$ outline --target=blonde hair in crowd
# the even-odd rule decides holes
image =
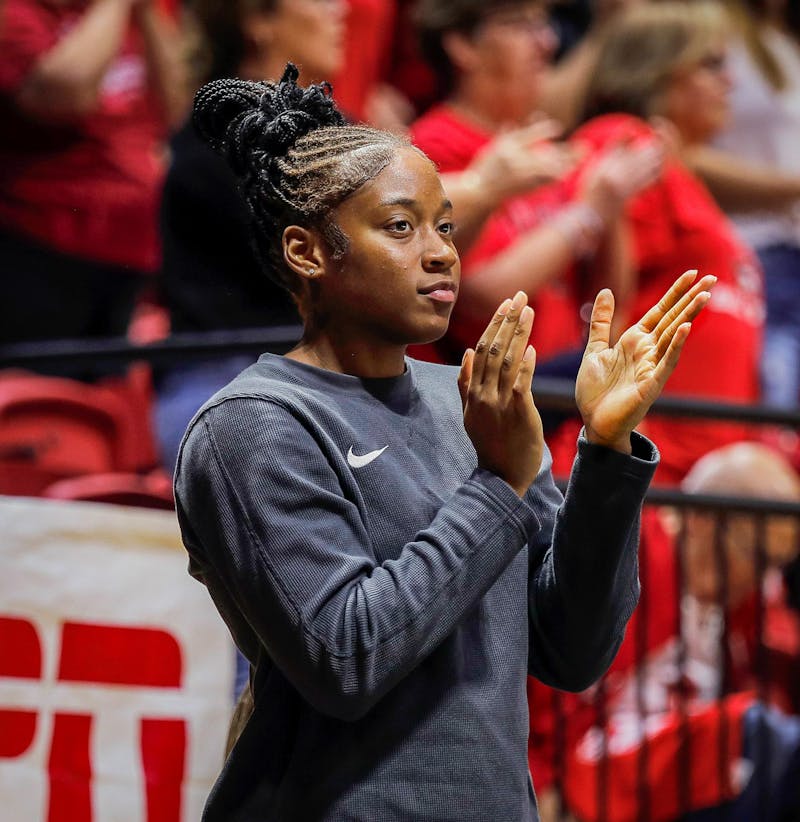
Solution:
[[[757,4],[743,0],[724,0],[731,17],[752,59],[764,78],[774,90],[780,91],[786,88],[788,84],[786,75],[779,61],[772,51],[762,31],[762,25],[765,21],[762,13],[755,8]]]
[[[617,16],[604,32],[594,72],[586,92],[583,119],[611,112],[624,112],[646,119],[658,113],[662,96],[674,75],[704,59],[710,51],[718,49],[732,30],[729,17],[721,4],[712,0],[689,2],[669,0],[634,6]]]

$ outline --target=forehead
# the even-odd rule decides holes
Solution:
[[[529,14],[535,11],[548,11],[554,0],[492,0],[481,2],[477,0],[468,0],[460,2],[451,0],[430,0],[421,4],[423,20],[441,32],[456,30],[466,31],[497,15],[502,16],[524,14]]]
[[[372,179],[367,181],[343,204],[355,209],[376,206],[382,203],[403,200],[414,201],[424,205],[430,204],[438,208],[444,198],[444,193],[439,176],[432,162],[422,152],[411,146],[398,148],[390,162]]]
[[[520,14],[549,12],[552,4],[547,0],[520,0],[516,2],[498,3],[486,8],[484,12],[484,17],[507,15],[516,15]]]

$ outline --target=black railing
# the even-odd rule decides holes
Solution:
[[[285,325],[268,328],[204,333],[180,333],[148,345],[133,345],[124,338],[65,340],[0,345],[0,368],[45,369],[65,374],[98,371],[136,361],[146,362],[157,368],[184,363],[188,360],[202,360],[225,354],[266,352],[285,353],[297,342],[303,332],[299,325]],[[800,409],[789,410],[760,405],[718,402],[694,397],[671,396],[658,398],[650,413],[668,416],[695,417],[800,428]],[[571,380],[537,376],[533,377],[537,403],[546,408],[566,412],[575,411],[574,384]]]
[[[48,373],[84,374],[143,361],[157,369],[233,353],[287,352],[301,336],[298,325],[207,334],[176,334],[160,342],[136,347],[124,339],[64,341],[0,346],[0,369],[46,369]],[[756,637],[752,671],[758,696],[765,701],[771,685],[765,638],[766,607],[759,587],[767,569],[766,523],[773,516],[793,517],[800,527],[800,504],[763,499],[684,493],[679,490],[654,487],[648,491],[647,505],[671,509],[675,530],[670,536],[674,550],[674,573],[670,583],[678,597],[673,639],[677,644],[676,664],[682,677],[689,660],[680,607],[687,588],[686,513],[691,509],[715,516],[713,546],[719,582],[717,595],[720,606],[727,601],[728,592],[725,538],[732,517],[750,516],[756,524],[757,537],[752,562],[758,585],[752,626]],[[765,426],[781,426],[800,430],[800,411],[671,396],[658,399],[650,413],[662,415],[736,421]],[[677,819],[692,807],[692,767],[697,757],[716,756],[719,784],[727,782],[726,753],[729,742],[729,728],[721,722],[713,752],[694,750],[688,722],[692,710],[684,694],[678,693],[677,714],[680,719],[676,752],[679,780],[675,788]],[[596,812],[593,822],[611,821],[609,733],[602,720],[610,711],[608,682],[602,679],[592,697],[597,722],[600,757],[593,786]],[[568,712],[563,712],[561,692],[551,691],[552,705],[556,717],[552,753],[560,819],[569,819],[564,787],[569,767],[569,746],[575,743],[566,734]],[[648,782],[651,751],[648,735],[643,733],[634,762],[637,812],[628,822],[650,822],[659,787]],[[538,406],[570,415],[575,411],[574,384],[569,380],[537,376],[533,383]],[[635,644],[634,704],[639,708],[641,722],[645,723],[647,685],[643,664],[651,650],[647,645],[644,627],[647,619],[648,597],[644,595],[639,608]],[[728,628],[724,619],[719,639],[720,664],[718,701],[729,693]],[[792,658],[795,706],[800,707],[800,663]],[[757,786],[763,807],[769,789],[765,781]]]

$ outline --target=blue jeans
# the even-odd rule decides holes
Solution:
[[[778,245],[759,250],[758,255],[765,273],[767,313],[761,367],[763,397],[766,404],[789,409],[797,408],[800,401],[800,246]]]

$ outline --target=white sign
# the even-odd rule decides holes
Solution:
[[[0,821],[5,822],[196,822],[222,760],[231,708],[235,662],[232,642],[204,587],[187,575],[187,558],[173,513],[97,504],[0,497]]]

